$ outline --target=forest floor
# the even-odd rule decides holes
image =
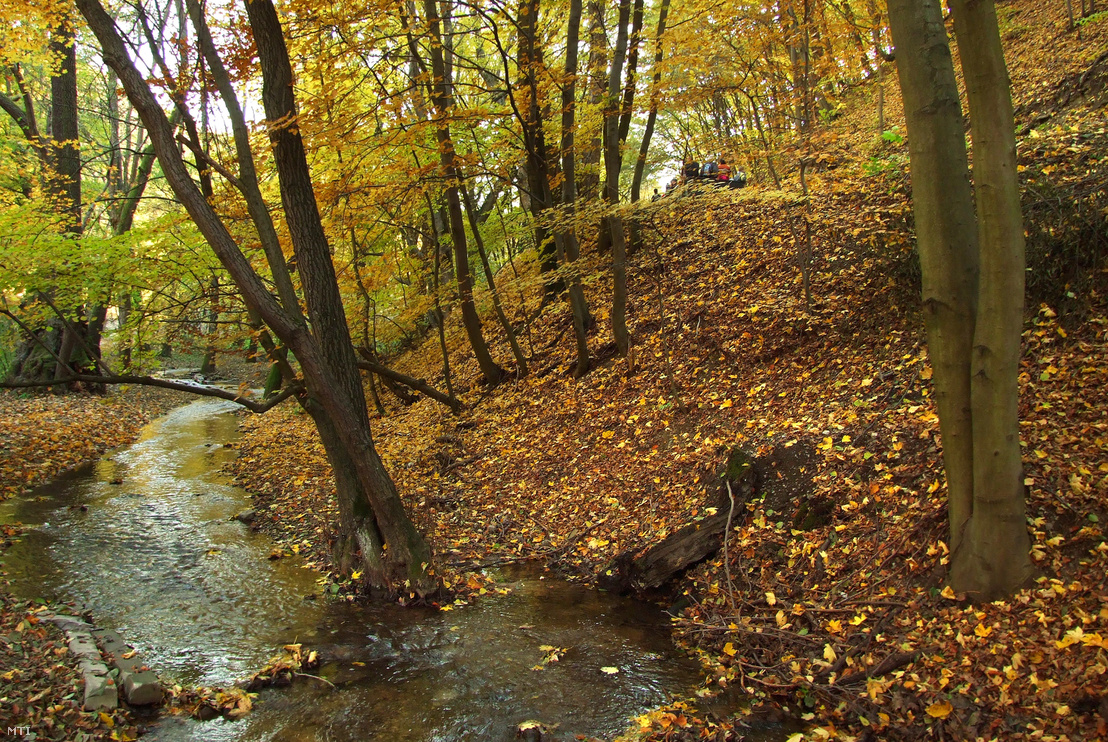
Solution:
[[[1108,141],[1104,113],[1108,22],[1091,23],[1077,40],[1056,8],[1021,0],[1000,5],[1013,80],[1029,241],[1028,308],[1022,363],[1020,412],[1037,582],[1008,600],[974,605],[946,588],[945,482],[913,261],[906,146],[878,138],[864,89],[860,104],[816,138],[810,151],[786,153],[817,161],[808,208],[794,185],[662,200],[639,210],[647,245],[629,261],[634,361],[617,358],[607,336],[610,288],[602,257],[595,256],[587,291],[598,328],[591,338],[593,372],[574,380],[569,313],[562,303],[546,306],[523,336],[532,373],[487,390],[458,330],[450,332],[451,370],[467,409],[458,417],[427,399],[405,407],[394,402],[373,422],[376,443],[415,519],[432,542],[445,585],[457,592],[443,610],[460,610],[483,591],[480,568],[494,562],[531,560],[576,580],[595,581],[619,553],[640,551],[718,506],[719,470],[733,447],[751,452],[761,476],[756,496],[737,506],[725,550],[684,574],[664,597],[674,612],[674,639],[702,661],[705,683],[686,699],[631,721],[627,740],[741,739],[744,728],[783,713],[811,723],[806,739],[1108,739],[1108,417],[1108,277],[1104,262]],[[329,468],[309,418],[289,405],[248,421],[234,475],[254,493],[259,527],[324,570],[335,512]],[[26,403],[0,396],[0,468],[8,495],[54,475],[127,437],[80,421],[125,420],[136,429],[142,415],[100,400],[81,400],[75,413],[46,397]],[[59,721],[104,738],[130,734],[123,717],[91,717],[72,710],[73,676],[54,635],[33,620],[36,606],[13,602],[1,589],[0,654],[4,668],[30,667],[0,674],[0,708],[66,708]],[[442,385],[441,356],[431,340],[394,362],[398,369]],[[721,693],[747,699],[750,709],[726,718],[700,709],[697,698]],[[502,286],[519,318],[535,313],[535,281]],[[800,247],[811,226],[811,305],[802,293]],[[501,364],[512,356],[490,320],[485,326]],[[887,129],[898,123],[893,81],[887,83]],[[358,592],[358,579],[335,574],[350,598]]]
[[[1077,40],[1060,13],[1026,0],[1000,6],[1015,88],[1030,267],[1020,406],[1036,583],[1006,601],[974,605],[944,586],[946,567],[945,486],[913,255],[905,144],[879,138],[865,104],[828,127],[803,154],[815,162],[808,208],[794,185],[662,200],[638,210],[648,245],[631,259],[629,321],[634,340],[633,361],[616,358],[608,336],[609,280],[598,257],[586,286],[598,329],[591,339],[594,369],[577,380],[566,305],[548,305],[522,335],[531,373],[486,390],[459,331],[450,332],[450,367],[468,409],[458,416],[426,399],[373,420],[378,449],[417,522],[432,542],[445,583],[460,593],[445,609],[459,609],[481,591],[480,567],[493,563],[532,560],[577,580],[595,581],[619,553],[641,551],[718,506],[719,469],[734,446],[752,453],[761,479],[756,496],[739,503],[725,550],[687,572],[663,599],[675,605],[674,638],[703,662],[705,685],[688,700],[635,719],[627,739],[740,739],[744,726],[783,712],[811,723],[808,739],[997,739],[1086,740],[1108,737],[1108,546],[1103,528],[1108,514],[1108,287],[1104,265],[1108,134],[1104,120],[1106,23],[1089,24]],[[259,527],[324,569],[335,511],[328,466],[309,419],[290,406],[249,421],[235,475],[255,496]],[[442,386],[442,362],[435,339],[393,362],[398,369]],[[698,710],[694,698],[725,691],[749,699],[751,711],[726,719]],[[801,290],[801,248],[811,225],[811,306]],[[501,287],[508,300],[538,291],[525,279]],[[484,325],[503,364],[511,355],[491,320]],[[885,112],[890,130],[899,119],[891,83]],[[355,594],[357,579],[333,577]]]

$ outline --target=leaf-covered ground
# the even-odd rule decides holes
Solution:
[[[125,392],[101,396],[84,394],[61,396],[46,394],[29,395],[0,392],[0,501],[33,488],[83,464],[97,459],[110,448],[130,442],[144,424],[181,400],[181,396],[164,390],[131,388]]]
[[[576,381],[565,305],[547,307],[529,330],[532,375],[486,391],[457,331],[451,336],[451,366],[471,408],[458,418],[426,399],[374,421],[378,447],[419,525],[430,535],[448,584],[476,584],[463,573],[494,561],[534,559],[573,577],[592,581],[618,553],[642,549],[705,513],[726,452],[736,445],[760,457],[763,498],[740,506],[723,553],[690,571],[676,588],[675,637],[703,660],[704,696],[726,691],[750,701],[754,713],[782,707],[811,723],[808,739],[996,739],[1089,740],[1105,737],[1108,720],[1108,548],[1102,527],[1108,514],[1108,315],[1103,256],[1108,139],[1102,110],[1104,23],[1065,36],[1061,8],[1046,12],[1030,1],[1004,4],[1001,18],[1015,80],[1031,271],[1021,390],[1022,435],[1038,582],[1007,601],[972,606],[942,586],[947,557],[941,449],[918,303],[918,268],[913,259],[904,146],[874,144],[870,111],[854,114],[818,141],[810,213],[795,192],[760,189],[659,201],[642,214],[648,246],[632,258],[630,318],[634,363],[614,358],[607,337],[608,278],[598,270],[586,286],[599,329],[591,339],[596,370]],[[261,527],[324,566],[334,509],[326,460],[307,417],[289,408],[250,421],[235,473],[257,496]],[[631,726],[628,737],[650,739],[737,739],[749,717],[719,718],[689,703],[647,714]],[[433,341],[396,362],[398,368],[441,385],[441,356]],[[812,307],[804,306],[799,256],[807,222],[813,232]]]

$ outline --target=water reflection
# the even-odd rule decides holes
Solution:
[[[8,554],[5,565],[17,594],[74,600],[88,608],[101,624],[116,628],[140,648],[147,663],[180,682],[227,683],[256,668],[292,637],[293,628],[316,623],[323,609],[302,599],[315,589],[315,574],[292,561],[268,562],[269,541],[229,519],[248,504],[247,494],[231,486],[218,469],[234,453],[221,445],[238,437],[233,403],[203,400],[175,410],[145,428],[138,442],[85,469],[24,497],[0,505],[0,521],[19,521],[33,527]]]

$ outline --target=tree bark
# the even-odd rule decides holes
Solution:
[[[938,1],[893,0],[889,4],[890,24],[896,49],[908,131],[914,213],[923,285],[922,298],[948,484],[951,550],[957,549],[972,511],[973,483],[973,452],[970,392],[970,361],[975,318],[978,268],[978,245],[960,103],[947,38]]]
[[[439,22],[440,14],[437,0],[423,0],[431,37],[430,49],[432,65],[431,99],[435,110],[435,125],[439,146],[440,164],[447,183],[445,194],[448,209],[451,241],[454,249],[455,267],[464,326],[483,376],[488,384],[494,386],[500,382],[504,372],[492,357],[482,333],[480,319],[473,301],[473,282],[469,264],[467,243],[458,186],[461,180],[456,163],[454,146],[450,131],[448,118],[453,107],[453,97],[446,73]]]
[[[644,176],[648,152],[657,117],[658,107],[659,89],[661,81],[661,71],[660,66],[664,57],[663,40],[670,4],[670,0],[662,0],[657,28],[654,67],[647,120],[635,165],[631,188],[631,202],[635,203],[641,199],[641,187]]]
[[[621,0],[618,24],[616,45],[609,72],[608,98],[605,107],[605,197],[613,209],[619,202],[619,177],[621,164],[619,130],[620,119],[619,96],[623,65],[628,43],[628,23],[631,5],[630,0]],[[622,217],[614,212],[604,219],[610,235],[613,265],[613,294],[612,321],[613,337],[620,355],[626,357],[630,350],[630,339],[626,323],[627,285],[626,276],[626,239]]]
[[[590,19],[589,26],[589,58],[587,63],[588,83],[588,101],[591,108],[602,107],[608,82],[605,73],[607,67],[608,41],[605,26],[605,4],[599,0],[589,0],[588,7]],[[580,157],[582,168],[579,178],[578,191],[581,198],[586,201],[597,199],[600,195],[600,167],[603,121],[600,126],[590,131]]]
[[[562,259],[568,273],[567,283],[577,350],[577,363],[574,373],[575,377],[580,377],[589,371],[590,362],[587,338],[588,325],[590,321],[588,307],[575,264],[579,256],[579,251],[574,220],[576,195],[575,148],[576,81],[578,67],[578,48],[582,0],[570,0],[570,13],[567,30],[567,52],[565,66],[566,80],[562,94],[561,144],[563,168],[562,200],[569,225],[562,231]]]
[[[495,313],[505,333],[516,362],[519,376],[524,377],[529,373],[527,362],[520,347],[514,330],[512,326],[504,312],[479,227],[476,210],[466,184],[461,182],[460,187],[466,214],[477,248],[479,257],[492,298]]]

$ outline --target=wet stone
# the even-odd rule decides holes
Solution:
[[[160,683],[155,673],[148,670],[138,672],[121,672],[125,697],[130,704],[136,706],[157,704],[163,700],[163,691]]]
[[[102,709],[115,709],[118,705],[118,690],[112,678],[105,675],[99,675],[86,673],[84,677],[85,685],[83,707],[86,711]]]
[[[133,705],[148,705],[160,703],[163,698],[163,689],[155,673],[147,669],[140,659],[136,659],[134,650],[116,632],[109,630],[99,630],[95,632],[105,652],[111,657],[112,664],[119,670],[119,679],[127,702]]]

